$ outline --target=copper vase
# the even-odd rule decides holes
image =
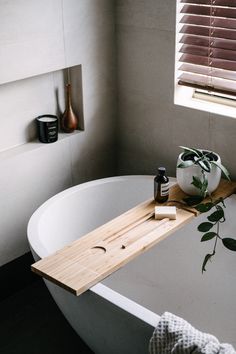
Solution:
[[[66,107],[61,119],[61,128],[63,131],[67,133],[71,133],[78,128],[78,119],[76,115],[73,110],[71,102],[71,86],[70,84],[66,84]]]

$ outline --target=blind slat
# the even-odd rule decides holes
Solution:
[[[207,27],[195,26],[189,25],[185,25],[181,28],[180,33],[187,34],[192,34],[202,36],[209,37],[209,28]],[[211,37],[218,38],[223,38],[232,40],[236,40],[236,31],[232,30],[228,30],[217,28],[214,29],[214,35]]]
[[[216,48],[210,48],[201,46],[191,45],[183,45],[180,49],[180,53],[184,53],[201,56],[208,57],[209,55],[210,59],[215,58],[229,60],[235,61],[235,52],[231,50],[220,49]]]
[[[188,24],[205,26],[210,27],[212,19],[208,16],[185,15],[184,15],[181,20],[180,23]],[[236,19],[214,18],[214,27],[218,27],[228,29],[236,29]]]
[[[235,18],[236,18],[236,8],[232,7],[233,8],[229,8],[210,6],[184,5],[181,11],[181,13],[186,14],[204,15],[208,16],[212,15],[215,17]]]
[[[179,60],[180,62],[189,63],[193,64],[206,66],[209,67],[209,62],[207,57],[200,56],[188,54],[183,54]],[[212,62],[211,67],[224,69],[225,70],[229,70],[236,71],[236,63],[235,61],[231,61],[220,59],[212,59]]]
[[[207,90],[212,91],[212,89],[216,92],[224,93],[234,95],[236,96],[236,82],[233,81],[227,82],[223,80],[216,78],[212,78],[211,82],[209,82],[209,78],[192,74],[186,74],[188,73],[181,75],[178,82],[179,85],[190,86],[197,88],[203,88]]]
[[[233,72],[225,70],[215,68],[211,68],[203,66],[189,64],[187,63],[183,63],[179,68],[180,71],[182,71],[190,73],[194,73],[202,75],[209,76],[209,72],[211,71],[211,75],[215,77],[216,77],[229,80],[235,80],[236,82],[236,72]]]
[[[236,6],[236,0],[215,0],[215,5],[218,6],[227,6],[232,7]],[[211,5],[211,0],[181,0],[181,3],[192,3],[196,4]]]
[[[225,93],[236,96],[236,0],[179,0],[183,5],[180,9],[181,17],[179,21],[179,33],[181,37],[179,41],[179,51],[180,55],[179,60],[180,67],[178,69],[181,74],[178,83],[180,85],[190,86],[194,88],[200,88],[215,92]]]
[[[183,35],[179,43],[186,44],[202,46],[207,47],[209,46],[209,39],[206,37],[197,36],[191,35]],[[211,40],[212,45],[210,47],[217,48],[232,50],[236,51],[236,41],[229,40],[223,39],[215,38]]]

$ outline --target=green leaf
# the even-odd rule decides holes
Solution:
[[[209,216],[208,215],[207,219],[212,222],[216,222],[223,218],[224,218],[224,213],[223,209],[218,209],[218,210],[214,212]]]
[[[189,151],[184,151],[182,157],[182,159],[186,161],[187,160],[190,158],[191,161],[194,156],[195,158],[195,154],[193,157],[193,152]]]
[[[205,176],[204,174],[204,179],[202,185],[202,186],[204,190],[207,190],[208,184],[208,180]]]
[[[212,164],[216,166],[221,169],[221,170],[225,176],[228,180],[232,180],[230,179],[230,175],[227,169],[220,163],[216,161],[211,161],[211,165]]]
[[[208,170],[209,170],[210,173],[212,168],[210,161],[206,158],[204,158],[203,161],[205,165],[206,165]]]
[[[222,210],[222,207],[218,204],[221,203],[222,203],[222,205],[225,209],[226,207],[226,206],[224,202],[224,199],[221,197],[215,201],[214,202],[215,206],[217,207],[215,208],[221,208]]]
[[[193,161],[189,160],[182,162],[176,167],[179,168],[186,168],[193,165],[195,163]]]
[[[201,150],[200,152],[198,149],[185,147],[184,146],[180,146],[180,148],[181,148],[186,152],[190,152],[194,154],[195,155],[200,156],[198,157],[202,156]]]
[[[212,257],[215,253],[214,252],[211,254],[207,254],[204,259],[202,266],[202,274],[205,270],[206,272],[206,267],[205,269],[207,262],[208,264],[208,262]]]
[[[189,206],[192,206],[200,203],[204,198],[203,196],[197,195],[195,196],[187,197],[182,200]]]
[[[193,181],[190,183],[193,185],[198,189],[201,189],[202,187],[202,183],[199,177],[197,177],[193,176]]]
[[[205,159],[206,157],[209,162],[210,160],[210,156],[215,153],[211,152],[213,151],[204,151],[204,154],[203,155]]]
[[[195,209],[197,209],[200,213],[204,213],[209,211],[214,205],[215,204],[208,202],[210,203],[200,204],[195,207]]]
[[[210,240],[216,236],[217,236],[217,233],[213,232],[207,232],[209,233],[205,233],[201,239],[201,243],[202,242]]]
[[[210,230],[214,225],[214,224],[208,222],[205,222],[201,223],[198,227],[198,231],[202,232],[206,232]]]
[[[206,179],[204,174],[204,180],[202,184],[201,193],[202,196],[206,197],[206,196],[208,192],[207,188],[208,186],[208,182],[207,177]]]
[[[236,240],[232,238],[223,238],[222,241],[225,247],[229,249],[229,250],[236,251]]]
[[[204,171],[209,172],[211,171],[211,167],[209,162],[206,160],[202,161],[204,160],[198,160],[197,163]]]

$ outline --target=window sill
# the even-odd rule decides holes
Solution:
[[[174,103],[177,105],[204,111],[211,113],[222,115],[234,118],[236,118],[236,101],[231,104],[233,105],[225,104],[224,105],[222,99],[214,98],[214,103],[209,96],[209,100],[201,99],[199,94],[193,97],[194,91],[195,90],[189,87],[179,86],[176,83],[175,92]]]

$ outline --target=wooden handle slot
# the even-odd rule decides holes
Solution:
[[[99,253],[101,254],[102,252],[102,254],[107,252],[105,251],[107,251],[105,247],[101,246],[95,246],[90,249],[95,250],[97,251],[95,252],[96,254]],[[99,252],[97,252],[98,249]]]

